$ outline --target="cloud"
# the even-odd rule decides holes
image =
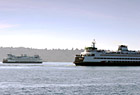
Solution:
[[[10,24],[0,24],[0,29],[11,28],[19,26],[20,25],[14,24],[16,25]]]

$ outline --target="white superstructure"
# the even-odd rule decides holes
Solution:
[[[140,52],[136,51],[132,51],[128,50],[127,46],[123,45],[120,45],[118,49],[119,50],[114,52],[103,50],[98,50],[95,46],[95,41],[93,41],[92,44],[93,44],[92,47],[86,47],[84,53],[83,51],[80,55],[76,55],[74,63],[77,65],[90,65],[90,66],[94,65],[97,66],[95,65],[107,66],[105,65],[109,66],[108,65],[112,66],[121,65],[119,66],[124,65],[129,65],[127,66],[132,65],[130,66],[136,65],[140,65]]]
[[[11,54],[8,54],[8,58],[3,59],[3,63],[42,63],[42,59],[38,56],[40,55],[28,56],[25,54],[20,56],[16,56]]]

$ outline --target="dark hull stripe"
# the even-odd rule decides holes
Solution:
[[[43,63],[41,62],[2,62],[5,63],[27,63],[25,64],[30,63]]]
[[[114,62],[110,63],[106,62],[107,63],[99,62],[83,62],[79,63],[73,63],[77,66],[140,66],[140,62]]]

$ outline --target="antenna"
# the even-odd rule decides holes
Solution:
[[[96,42],[94,38],[92,44],[92,45],[94,49],[95,47]]]

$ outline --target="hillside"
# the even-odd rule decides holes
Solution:
[[[76,54],[80,54],[80,52],[84,51],[82,50],[77,50],[79,49],[74,50],[70,50],[66,49],[62,50],[63,49],[54,49],[50,50],[44,49],[39,49],[25,48],[21,47],[17,48],[7,47],[3,48],[5,47],[0,47],[0,60],[1,62],[3,58],[7,57],[7,54],[12,54],[17,55],[26,54],[30,56],[36,55],[36,54],[40,56],[43,60],[43,61],[52,62],[73,62],[74,60],[74,58]]]

